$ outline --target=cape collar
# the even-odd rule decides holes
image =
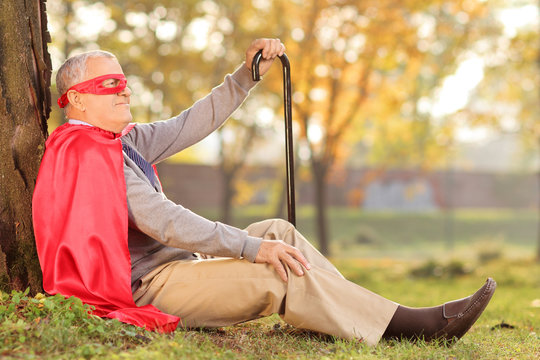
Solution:
[[[92,127],[96,129],[98,129],[104,132],[111,134],[113,138],[117,138],[125,135],[128,133],[135,127],[136,123],[131,123],[126,126],[122,131],[121,133],[116,133],[106,130],[102,129],[84,121],[75,119],[69,119],[67,124],[74,125],[82,125]]]

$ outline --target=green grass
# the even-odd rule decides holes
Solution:
[[[201,331],[178,330],[173,334],[165,335],[149,332],[111,320],[106,320],[86,315],[87,309],[77,299],[45,296],[30,297],[25,293],[0,294],[0,358],[74,359],[87,358],[118,359],[213,359],[218,358],[229,359],[312,359],[316,358],[339,359],[540,359],[540,263],[532,260],[536,248],[537,214],[532,211],[459,211],[450,215],[436,212],[424,214],[366,213],[358,210],[332,208],[330,213],[333,261],[348,279],[399,303],[411,306],[431,306],[472,294],[489,275],[498,282],[498,288],[488,308],[468,334],[452,347],[421,343],[383,341],[373,348],[356,341],[347,341],[293,329],[274,316],[233,327]],[[272,216],[267,208],[248,207],[236,212],[235,225],[242,226]],[[301,208],[297,210],[298,228],[310,239],[315,239],[314,213],[312,208]],[[202,214],[217,219],[215,212],[206,210]],[[503,322],[514,328],[496,327]]]
[[[469,247],[474,246],[492,252],[504,252],[506,257],[525,256],[534,253],[538,239],[538,213],[533,210],[487,210],[483,209],[459,210],[449,213],[438,211],[424,213],[366,212],[360,209],[344,207],[331,207],[328,212],[329,234],[331,254],[337,257],[388,257],[406,259],[430,258],[445,254],[462,256],[471,252]],[[233,225],[244,228],[251,223],[275,216],[269,206],[250,206],[237,208],[234,213]],[[298,207],[297,212],[297,228],[314,244],[318,243],[315,211],[314,207]],[[200,209],[199,213],[211,219],[220,220],[216,209]]]
[[[22,293],[1,294],[0,307],[0,358],[37,358],[176,359],[180,358],[201,359],[228,358],[265,359],[310,359],[317,358],[340,359],[534,359],[540,358],[540,264],[526,258],[517,260],[499,259],[481,263],[462,265],[467,271],[449,271],[460,266],[449,266],[451,260],[434,262],[444,269],[442,273],[417,270],[434,268],[428,263],[386,259],[342,259],[335,262],[340,270],[350,279],[390,299],[412,306],[428,306],[468,295],[476,290],[489,275],[498,281],[498,288],[490,304],[483,315],[467,335],[453,346],[448,347],[431,344],[389,341],[381,341],[376,347],[369,347],[359,342],[342,340],[294,329],[284,323],[276,316],[232,327],[202,331],[179,330],[170,336],[149,332],[111,320],[105,320],[85,315],[86,308],[77,299],[45,296],[30,297]],[[497,328],[502,322],[509,324],[514,328]]]

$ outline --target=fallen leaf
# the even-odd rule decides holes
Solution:
[[[502,322],[492,327],[491,330],[500,329],[502,328],[513,329],[516,327],[514,326],[509,324],[504,322]]]

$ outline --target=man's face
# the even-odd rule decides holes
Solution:
[[[132,120],[132,116],[130,110],[130,100],[131,90],[127,87],[117,94],[104,95],[88,94],[80,94],[81,98],[84,103],[84,121],[103,129],[117,133],[121,132]],[[122,68],[115,58],[98,57],[88,59],[87,66],[87,72],[84,81],[108,74],[123,74]],[[117,82],[115,79],[103,81],[103,86],[112,87],[116,86]]]

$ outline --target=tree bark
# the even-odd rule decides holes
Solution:
[[[31,207],[32,196],[47,133],[47,120],[50,110],[50,90],[51,64],[47,46],[50,38],[47,28],[45,0],[2,0],[0,4],[0,126],[2,130],[0,137],[0,285],[3,290],[14,289],[21,290],[29,287],[33,294],[41,289],[41,273],[34,242]]]
[[[287,186],[286,175],[285,175],[280,178],[280,188],[278,197],[277,202],[278,200],[274,213],[274,218],[285,218],[285,213],[287,194]]]
[[[221,204],[221,222],[227,224],[231,224],[232,220],[232,203],[236,192],[234,184],[234,180],[236,177],[236,173],[227,172],[222,168],[223,188],[223,194]]]
[[[323,255],[328,256],[330,255],[328,236],[327,217],[327,186],[326,181],[328,170],[327,172],[328,166],[321,161],[312,160],[312,173],[314,178],[315,192],[316,217],[317,221],[317,231],[319,243],[319,250]]]

